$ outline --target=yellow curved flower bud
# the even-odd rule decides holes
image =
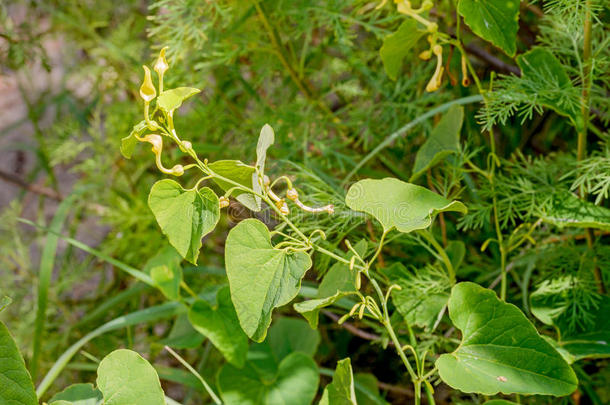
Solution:
[[[153,84],[150,70],[147,66],[143,66],[145,73],[143,82],[140,88],[140,95],[146,103],[150,103],[156,96],[156,92],[155,88]]]
[[[467,87],[470,85],[470,80],[468,76],[467,61],[465,55],[462,55],[461,59],[462,79],[462,86]]]
[[[432,47],[432,51],[437,57],[437,62],[436,69],[434,74],[428,83],[426,87],[426,92],[431,92],[435,91],[439,89],[442,83],[442,79],[444,68],[442,65],[442,47],[439,45],[435,45]]]
[[[165,71],[169,70],[169,65],[166,59],[165,54],[168,47],[161,48],[161,50],[153,68],[158,75],[159,79],[159,93],[163,93],[163,79]]]

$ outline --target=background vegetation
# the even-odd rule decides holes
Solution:
[[[13,300],[0,314],[18,345],[37,384],[75,341],[120,317],[167,304],[166,296],[128,275],[132,267],[148,274],[169,246],[146,202],[151,186],[160,177],[148,148],[138,147],[130,161],[120,156],[121,141],[142,118],[141,64],[151,65],[164,45],[171,68],[165,79],[165,87],[192,86],[203,90],[182,107],[175,123],[182,139],[189,139],[198,155],[213,161],[232,158],[253,164],[259,130],[267,122],[275,129],[275,143],[266,156],[269,177],[289,176],[309,206],[335,205],[335,216],[295,215],[294,222],[303,230],[325,229],[327,249],[345,251],[344,239],[367,240],[370,252],[381,232],[377,221],[349,210],[344,203],[347,189],[356,179],[392,177],[422,185],[450,199],[459,199],[470,209],[466,215],[441,214],[430,230],[442,246],[455,254],[457,277],[491,288],[523,311],[542,334],[556,340],[594,331],[604,338],[610,335],[606,287],[610,285],[610,260],[608,198],[610,191],[610,68],[609,6],[605,1],[557,0],[520,3],[517,39],[514,51],[483,40],[457,15],[454,1],[437,1],[426,14],[451,41],[443,43],[444,78],[438,91],[425,91],[438,66],[417,56],[430,48],[425,37],[389,57],[383,53],[408,17],[394,5],[362,0],[220,1],[194,0],[18,0],[0,4],[0,174],[2,185],[0,232],[0,296]],[[99,359],[121,346],[139,352],[156,367],[166,395],[184,404],[211,403],[201,385],[163,347],[172,346],[210,382],[225,362],[220,352],[170,309],[152,317],[136,318],[87,342],[55,378],[43,401],[74,381],[93,382]],[[361,382],[390,403],[410,403],[414,393],[399,357],[388,348],[388,333],[374,322],[356,318],[336,324],[343,312],[329,307],[320,316],[319,345],[312,350],[325,387],[338,360],[348,357]],[[400,335],[408,339],[402,316],[412,320],[420,347],[430,351],[431,361],[459,345],[460,335],[445,317],[416,312],[427,296],[447,292],[447,283],[432,245],[417,234],[393,234],[376,263],[391,280],[390,267],[403,272],[403,292],[392,318]],[[211,301],[225,284],[224,245],[228,232],[238,221],[254,215],[272,227],[278,222],[268,209],[253,215],[234,200],[214,232],[205,238],[197,265],[181,262],[185,282],[195,293]],[[572,358],[580,388],[568,397],[510,396],[521,403],[609,404],[610,370],[606,352]],[[441,159],[417,171],[416,155],[444,114],[422,115],[449,101],[466,98],[459,140]],[[486,396],[455,391],[434,377],[436,403],[484,403]],[[315,255],[313,270],[307,273],[300,299],[309,298],[333,263],[327,256]],[[301,318],[290,304],[274,311],[274,319]],[[167,160],[183,159],[177,146],[165,150]],[[465,86],[461,52],[467,56],[470,86]],[[194,183],[187,172],[181,184]],[[25,217],[39,227],[19,221]]]

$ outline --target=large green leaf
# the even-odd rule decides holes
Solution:
[[[173,111],[181,106],[184,100],[200,92],[200,90],[195,88],[185,87],[181,87],[167,90],[160,94],[157,100],[157,107],[169,114],[173,114]]]
[[[150,208],[163,232],[167,236],[170,243],[182,257],[194,264],[196,263],[202,243],[202,238],[214,229],[220,217],[218,197],[212,190],[206,187],[199,190],[186,190],[173,180],[165,179],[155,183],[151,189],[148,202]]]
[[[446,158],[450,154],[457,153],[459,149],[459,138],[464,116],[464,111],[462,106],[452,106],[442,118],[433,130],[426,141],[417,152],[412,176],[409,181],[413,181],[439,162]]]
[[[400,26],[396,32],[388,35],[384,38],[383,44],[379,51],[386,73],[392,80],[396,80],[404,58],[409,54],[411,50],[426,33],[418,30],[417,29],[417,22],[413,19],[406,19]]]
[[[55,401],[65,401],[73,405],[97,405],[101,404],[103,400],[102,393],[91,384],[78,383],[80,384],[73,384],[51,398],[49,402],[51,405],[55,405]]]
[[[319,381],[317,365],[310,357],[300,352],[295,352],[284,358],[274,374],[262,373],[249,361],[241,370],[230,364],[223,365],[216,380],[224,405],[310,405],[317,392]],[[263,362],[267,360],[258,358],[258,363]],[[274,368],[271,363],[267,369]],[[267,361],[274,362],[273,358]]]
[[[241,222],[230,231],[226,241],[225,254],[226,269],[231,291],[231,297],[236,309],[240,324],[248,336],[252,339],[260,342],[265,338],[271,319],[272,309],[286,304],[296,297],[301,285],[301,280],[312,263],[310,257],[305,253],[273,248],[269,231],[263,223],[255,219],[248,219]]]
[[[610,209],[603,207],[581,199],[570,192],[561,193],[554,197],[551,207],[541,214],[543,221],[557,226],[561,228],[566,227],[592,228],[610,231]]]
[[[119,349],[104,357],[98,366],[96,383],[103,396],[105,405],[145,404],[150,405],[165,405],[165,397],[156,371],[148,362],[137,353],[126,349]]]
[[[265,341],[271,348],[271,352],[277,361],[279,362],[293,352],[300,352],[312,357],[316,352],[321,339],[319,332],[310,328],[306,322],[301,319],[282,317],[274,321],[274,322]]]
[[[376,218],[382,225],[386,232],[394,228],[401,232],[406,233],[426,228],[430,226],[435,215],[440,212],[452,211],[467,213],[467,208],[459,201],[450,201],[428,189],[392,178],[386,178],[381,180],[366,179],[358,182],[351,186],[346,196],[346,204],[353,210],[366,212]]]
[[[316,298],[301,302],[294,305],[295,310],[301,314],[308,322],[313,329],[317,329],[319,318],[319,312],[323,308],[334,304],[343,298],[349,295],[355,294],[357,290],[355,284],[356,272],[349,269],[349,266],[341,262],[337,262],[332,266],[324,277],[318,288]],[[365,240],[362,240],[353,247],[363,258],[366,252],[367,244]],[[345,256],[349,259],[351,254]]]
[[[238,367],[242,367],[245,362],[248,349],[248,338],[243,332],[240,326],[235,309],[231,300],[229,288],[225,287],[218,291],[217,296],[217,305],[214,309],[208,302],[201,300],[196,301],[192,306],[189,311],[188,317],[193,327],[204,336],[208,337],[213,344],[224,356],[227,360]]]
[[[516,40],[519,27],[518,23],[520,4],[519,0],[459,0],[458,9],[459,14],[464,17],[464,21],[472,30],[476,34],[482,38],[490,42],[505,52],[510,56],[514,56],[516,52]]]
[[[13,339],[4,323],[0,322],[0,404],[30,405],[34,405],[38,404],[37,398],[30,375],[27,370],[23,359]]]
[[[322,398],[319,403],[321,405],[357,405],[356,395],[354,385],[354,381],[350,359],[346,358],[338,362],[335,372],[333,376],[332,382],[325,387]]]
[[[256,173],[255,167],[247,165],[237,160],[221,160],[209,164],[208,167],[217,174],[225,178],[248,188],[254,189],[253,179]],[[256,212],[261,211],[261,203],[254,195],[240,190],[235,190],[231,193],[239,202],[249,209]],[[236,185],[213,176],[213,181],[226,191],[235,187]]]
[[[578,381],[574,372],[558,352],[544,339],[539,335],[535,328],[517,307],[499,300],[493,291],[484,288],[474,283],[464,282],[453,287],[449,303],[449,315],[455,326],[462,331],[462,340],[459,347],[453,353],[441,355],[436,363],[441,378],[449,385],[464,392],[474,392],[490,395],[501,393],[535,394],[561,396],[571,394],[577,387]]]

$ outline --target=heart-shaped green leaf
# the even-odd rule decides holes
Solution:
[[[448,306],[450,317],[456,327],[462,331],[462,340],[459,347],[453,353],[441,355],[436,363],[441,378],[449,385],[464,392],[475,392],[487,395],[518,393],[561,396],[571,394],[577,387],[578,381],[574,372],[558,352],[544,339],[539,335],[535,328],[517,307],[500,301],[493,291],[484,288],[474,283],[464,282],[453,287]]]
[[[200,90],[195,88],[185,87],[181,87],[167,90],[160,94],[157,100],[157,107],[169,114],[173,114],[173,111],[181,106],[184,100],[200,92]]]
[[[337,362],[337,366],[331,383],[326,386],[321,399],[318,405],[357,405],[356,395],[354,385],[354,381],[350,359],[346,358]]]
[[[459,148],[459,136],[463,121],[464,113],[463,107],[459,106],[452,106],[435,127],[428,138],[418,151],[416,157],[412,175],[409,181],[413,181],[450,154],[457,153]]]
[[[0,404],[37,405],[38,401],[30,375],[27,370],[23,359],[13,339],[4,323],[0,322]]]
[[[312,264],[310,257],[305,253],[273,248],[269,231],[263,223],[255,219],[248,219],[241,222],[230,231],[226,241],[225,252],[226,269],[230,287],[232,299],[242,328],[251,339],[259,342],[264,340],[271,321],[271,314],[273,309],[286,304],[296,297],[301,285],[301,279]]]
[[[173,180],[165,179],[155,183],[151,189],[148,202],[150,208],[163,232],[167,236],[170,243],[180,255],[190,262],[196,264],[203,237],[214,229],[220,217],[218,197],[212,190],[206,187],[199,190],[186,190]]]
[[[459,201],[452,202],[425,188],[392,178],[386,178],[381,180],[366,179],[358,182],[351,186],[346,196],[346,204],[353,210],[366,212],[376,218],[387,232],[394,228],[401,232],[406,233],[426,228],[430,226],[435,215],[440,212],[452,211],[467,213],[467,208]]]
[[[253,180],[257,171],[255,167],[247,165],[240,161],[236,160],[221,160],[209,164],[208,167],[217,174],[223,177],[253,190],[254,186]],[[235,190],[231,193],[238,201],[249,209],[256,212],[261,211],[261,205],[259,200],[253,195],[241,190]],[[235,187],[235,185],[217,177],[212,177],[213,181],[226,191]]]
[[[217,307],[213,308],[208,302],[201,300],[196,301],[192,306],[189,311],[188,317],[193,327],[203,335],[207,337],[229,362],[239,367],[243,366],[245,362],[248,349],[248,338],[243,332],[240,326],[235,309],[231,300],[229,288],[225,287],[218,291],[217,296]]]
[[[65,401],[70,404],[75,405],[97,405],[101,404],[103,400],[102,393],[91,384],[86,384],[80,383],[78,384],[74,384],[68,387],[61,392],[53,396],[49,402],[51,405],[55,405],[57,401]]]
[[[255,367],[249,361],[241,370],[230,364],[224,365],[220,371],[217,378],[218,385],[224,405],[309,405],[314,399],[318,389],[319,377],[316,363],[308,356],[300,352],[295,352],[284,358],[280,363],[276,373],[272,378],[263,380]],[[265,360],[259,358],[259,362]]]
[[[518,22],[520,7],[520,2],[517,0],[459,0],[458,7],[459,14],[464,17],[464,21],[472,30],[478,36],[490,42],[502,50],[510,56],[514,56],[516,52],[516,44],[517,32],[519,28]]]
[[[275,320],[272,326],[269,330],[269,334],[264,343],[268,344],[275,359],[279,362],[292,353],[296,352],[300,352],[312,357],[314,356],[320,343],[321,338],[319,332],[310,328],[306,322],[301,319],[284,317]]]
[[[396,80],[404,59],[421,38],[425,35],[425,32],[417,30],[417,22],[413,19],[406,19],[400,26],[396,32],[388,35],[384,38],[383,44],[379,51],[386,73],[392,80]]]
[[[126,349],[119,349],[104,357],[98,366],[96,383],[103,396],[105,405],[145,404],[150,405],[165,405],[165,397],[156,371],[148,362],[137,353]]]

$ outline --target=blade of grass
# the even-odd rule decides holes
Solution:
[[[98,319],[109,313],[114,308],[124,303],[134,297],[150,289],[148,285],[141,283],[136,283],[127,289],[110,298],[99,305],[92,311],[83,316],[74,327],[78,328]]]
[[[168,346],[165,346],[165,349],[183,365],[189,371],[199,380],[212,399],[216,404],[222,404],[221,400],[218,397],[212,389],[198,372],[185,360]]]
[[[83,243],[75,239],[62,235],[58,232],[54,232],[48,228],[26,219],[22,218],[17,218],[18,221],[54,234],[66,242],[111,264],[123,271],[129,274],[140,281],[153,287],[155,286],[155,284],[151,277],[145,273],[109,256],[101,251],[94,249]]]
[[[61,230],[71,207],[75,200],[76,194],[73,194],[60,203],[49,227],[50,232],[47,235],[40,262],[40,268],[39,272],[37,306],[33,344],[33,353],[30,365],[30,371],[33,381],[37,381],[42,341],[46,320],[46,314],[48,299],[48,292],[55,262],[55,258],[59,239],[57,235]]]
[[[362,159],[358,163],[343,180],[341,184],[342,189],[349,181],[365,164],[382,150],[400,137],[404,135],[419,124],[439,113],[444,112],[454,105],[464,105],[479,102],[483,100],[483,97],[479,95],[474,95],[450,101],[432,109],[414,119],[386,137],[383,141]]]
[[[152,322],[173,317],[187,311],[187,307],[180,303],[176,302],[169,302],[125,315],[114,319],[104,324],[86,335],[69,347],[56,361],[37,387],[36,392],[39,400],[47,390],[76,353],[86,344],[93,339],[105,333],[130,326],[139,324]]]

